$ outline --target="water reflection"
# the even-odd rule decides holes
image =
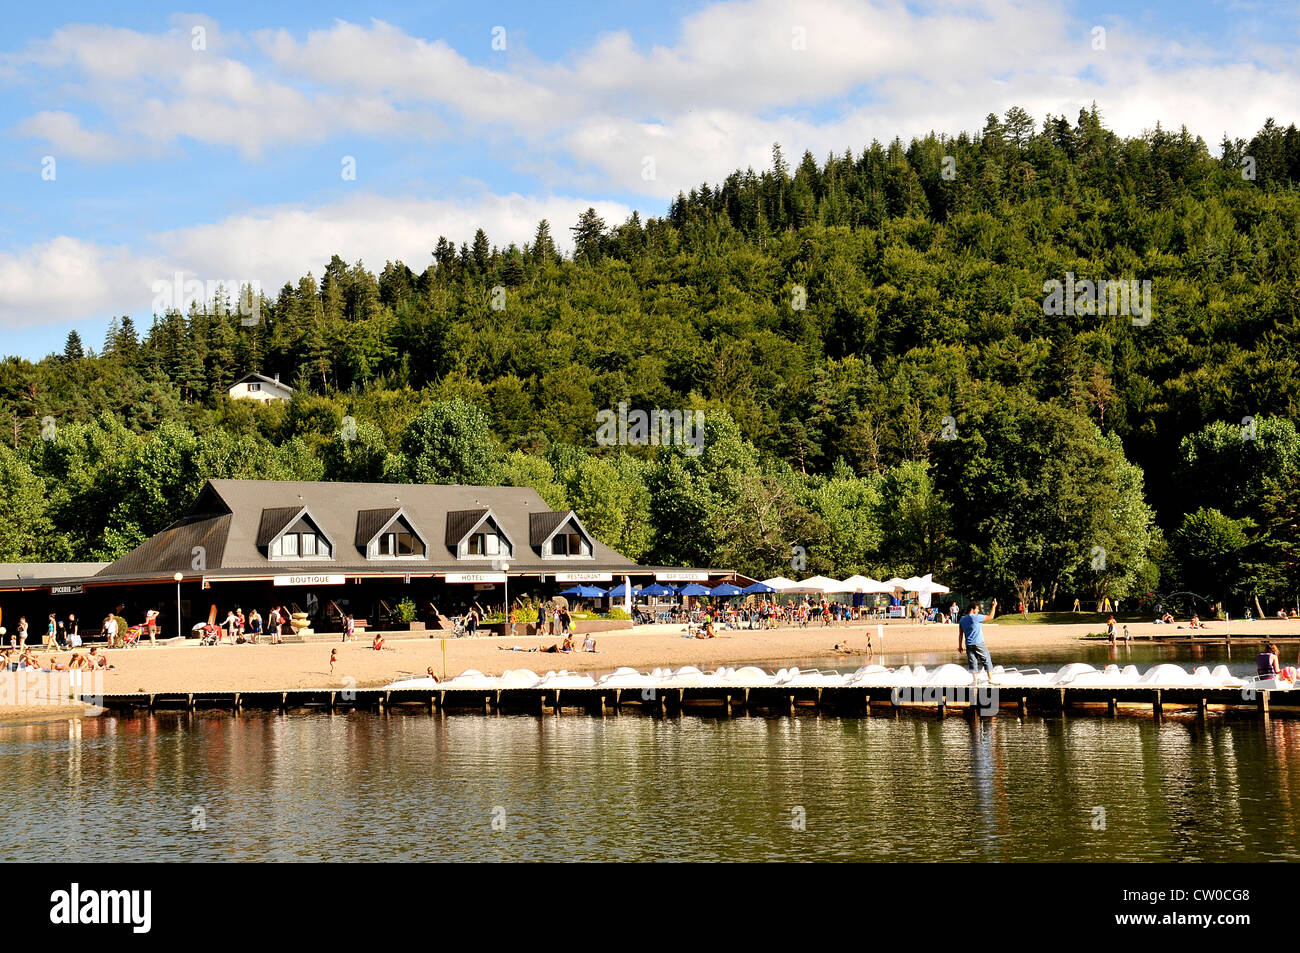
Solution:
[[[25,813],[0,846],[0,860],[46,860],[615,859],[1233,860],[1299,857],[1300,720],[1225,718],[1057,717],[938,718],[922,716],[652,719],[643,717],[316,714],[306,715],[178,713],[0,727],[0,795]],[[1105,809],[1105,829],[1092,826],[1098,806]],[[803,831],[791,822],[798,809],[806,820]]]

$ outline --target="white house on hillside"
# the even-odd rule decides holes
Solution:
[[[273,378],[258,374],[249,374],[234,383],[229,389],[229,397],[256,400],[262,402],[277,400],[289,400],[292,396],[294,388],[281,383],[278,372]]]

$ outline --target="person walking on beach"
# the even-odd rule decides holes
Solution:
[[[1116,621],[1113,615],[1108,618],[1107,625],[1107,630],[1109,643],[1113,645],[1116,644]]]
[[[996,597],[992,602],[988,616],[982,614],[982,603],[976,602],[961,620],[959,627],[959,652],[965,652],[972,672],[977,681],[981,666],[987,671],[990,683],[993,675],[991,658],[982,634],[982,623],[995,617],[997,609]]]
[[[107,640],[108,647],[113,647],[116,641],[118,633],[118,627],[115,614],[111,614],[104,620],[103,630]]]
[[[330,671],[330,675],[334,674],[334,670],[337,659],[337,649],[332,649],[329,661]]]

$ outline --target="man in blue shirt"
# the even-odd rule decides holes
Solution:
[[[995,618],[997,607],[997,600],[993,599],[988,616],[982,615],[982,603],[975,603],[959,623],[959,652],[965,651],[974,677],[978,679],[981,666],[988,671],[988,680],[992,680],[993,668],[990,654],[984,642],[982,631],[982,622]]]

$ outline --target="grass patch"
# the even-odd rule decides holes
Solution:
[[[1045,625],[1084,624],[1101,625],[1103,630],[1110,614],[1091,612],[1047,611],[1049,612],[1031,612],[1024,616],[1010,611],[1006,615],[1000,614],[992,621],[996,624],[1010,625]],[[1150,617],[1133,613],[1115,614],[1116,625],[1142,623],[1151,621]]]

